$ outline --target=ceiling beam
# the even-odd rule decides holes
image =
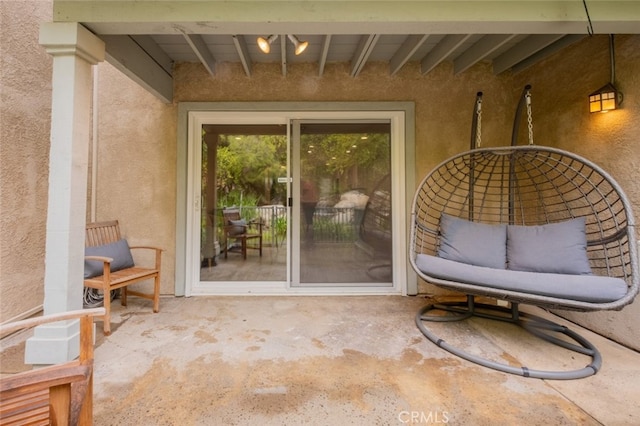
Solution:
[[[173,83],[172,74],[159,64],[165,62],[165,58],[156,58],[152,56],[139,45],[134,39],[129,36],[124,35],[120,36],[110,35],[99,37],[105,42],[106,56],[107,61],[123,73],[159,98],[166,103],[171,103],[173,100]]]
[[[332,35],[329,34],[324,36],[323,40],[322,45],[321,55],[319,59],[319,74],[320,78],[323,75],[326,62],[328,56],[329,48],[330,48]]]
[[[287,65],[286,44],[286,34],[281,34],[280,37],[281,62],[282,71],[282,75],[285,76],[287,75]]]
[[[527,37],[521,42],[517,44],[493,60],[493,71],[495,75],[497,75],[505,71],[539,51],[554,43],[564,36],[561,34],[548,34],[542,35],[538,34]]]
[[[495,34],[484,36],[477,42],[454,60],[454,75],[460,74],[478,62],[482,61],[501,48],[516,37],[516,34],[507,35]]]
[[[513,66],[511,69],[513,73],[518,73],[540,61],[552,55],[570,45],[586,37],[584,34],[571,34],[564,37],[552,44],[544,48]]]
[[[426,34],[421,35],[409,35],[407,38],[390,60],[390,74],[394,75],[412,58],[415,53],[425,42],[430,36]]]
[[[145,35],[136,35],[131,37],[134,42],[138,44],[149,56],[153,58],[156,63],[162,67],[168,74],[172,74],[173,68],[173,61],[159,45],[155,41],[151,36]]]
[[[469,34],[457,34],[455,35],[450,35],[443,38],[421,61],[421,73],[426,74],[447,58],[453,53],[466,41],[473,35]]]
[[[242,35],[232,35],[233,41],[237,51],[240,60],[247,76],[247,77],[251,77],[251,61],[246,41]]]
[[[182,32],[185,39],[204,67],[206,68],[210,75],[215,76],[215,60],[213,56],[207,47],[201,35],[195,34],[187,34],[186,32]]]
[[[162,1],[118,1],[115,8],[113,0],[53,0],[53,22],[80,22],[98,34],[175,34],[175,23],[179,23],[188,33],[201,34],[367,34],[372,33],[419,34],[449,34],[472,33],[477,34],[586,33],[586,20],[584,7],[581,1],[535,0],[382,0],[366,2],[366,8],[361,0],[319,1],[250,0],[244,1],[215,0],[201,1],[166,0]],[[640,33],[640,15],[636,1],[622,0],[588,0],[588,5],[594,28],[599,33]]]
[[[380,37],[380,34],[371,34],[369,35],[362,36],[359,44],[353,56],[351,63],[351,77],[355,77],[361,72],[376,44]]]

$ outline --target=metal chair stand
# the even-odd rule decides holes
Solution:
[[[595,346],[583,337],[566,327],[541,317],[520,311],[518,303],[511,303],[511,308],[475,302],[474,296],[468,295],[466,302],[451,302],[436,304],[430,304],[419,310],[416,316],[416,323],[421,332],[432,342],[451,353],[468,361],[496,370],[525,377],[545,379],[566,380],[583,378],[596,374],[603,364],[601,355]],[[474,316],[511,323],[521,327],[533,335],[570,351],[591,357],[591,362],[583,368],[566,371],[551,371],[531,369],[524,366],[518,367],[489,360],[470,353],[449,344],[429,330],[426,325],[427,322],[448,322],[465,320]],[[435,310],[444,311],[449,315],[429,315],[428,313]],[[575,342],[575,344],[558,337],[564,335]]]

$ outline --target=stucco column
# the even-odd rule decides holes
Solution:
[[[91,126],[92,66],[104,60],[105,47],[102,41],[78,23],[44,23],[40,29],[40,43],[53,58],[52,95],[48,204],[46,238],[44,296],[44,315],[72,310],[82,309],[84,254],[84,238],[86,221],[87,201],[88,158]],[[27,340],[24,361],[31,364],[52,364],[68,361],[78,356],[79,322],[75,320],[37,327],[32,338]]]

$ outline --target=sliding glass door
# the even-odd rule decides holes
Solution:
[[[313,287],[342,286],[392,286],[392,249],[393,245],[391,179],[391,130],[389,120],[332,120],[328,121],[296,120],[293,124],[293,250],[293,286]]]
[[[381,294],[402,293],[406,281],[406,219],[404,113],[400,111],[354,111],[197,111],[189,114],[185,208],[185,295],[232,294]],[[178,252],[178,269],[182,263]]]

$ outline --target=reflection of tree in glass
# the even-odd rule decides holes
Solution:
[[[216,182],[219,203],[238,203],[241,198],[245,206],[251,200],[258,204],[272,204],[283,203],[286,199],[286,185],[277,184],[278,177],[284,177],[286,173],[287,144],[285,135],[220,135],[218,139]],[[317,181],[321,178],[330,178],[334,183],[333,192],[338,193],[354,188],[371,189],[378,180],[388,172],[390,161],[390,137],[388,133],[339,133],[335,134],[310,134],[302,135],[301,163],[302,175]],[[203,156],[203,171],[207,166],[204,162],[206,156]]]
[[[285,173],[283,167],[286,163],[286,137],[278,135],[273,136],[261,135],[240,136],[236,135],[220,135],[219,140],[217,158],[217,186],[219,198],[232,197],[234,192],[241,193],[252,198],[257,199],[259,204],[269,204],[278,199],[284,200],[286,196],[286,187],[282,185],[276,185],[277,179]]]
[[[341,184],[333,190],[340,192],[357,187],[371,189],[377,180],[389,172],[390,156],[390,138],[388,133],[374,133],[368,134],[356,133],[354,134],[313,134],[303,135],[302,166],[302,175],[317,179],[328,177]]]

